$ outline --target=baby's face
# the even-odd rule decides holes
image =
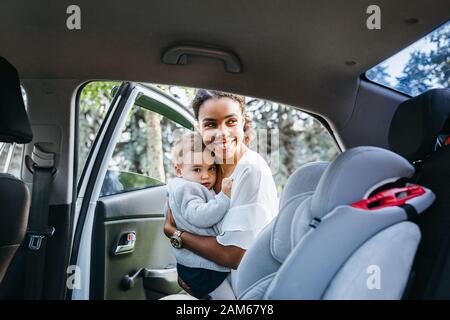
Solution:
[[[203,185],[209,189],[213,188],[217,178],[216,165],[214,162],[214,159],[209,152],[190,152],[185,154],[183,158],[183,164],[175,166],[177,176],[181,177],[189,181],[199,183]]]

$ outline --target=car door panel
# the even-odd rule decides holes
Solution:
[[[173,274],[176,262],[171,252],[170,243],[163,233],[164,217],[163,211],[165,203],[166,186],[160,186],[100,198],[97,207],[95,226],[93,238],[94,253],[93,266],[96,270],[91,274],[104,275],[104,279],[91,279],[91,283],[95,284],[92,292],[96,294],[91,298],[104,299],[156,299],[165,295],[182,291],[177,282],[177,276]],[[121,235],[134,232],[136,237],[133,251],[122,254],[115,254],[115,247]],[[128,274],[130,276],[139,271],[143,271],[134,278],[134,285],[130,289],[122,283]],[[144,282],[148,290],[144,288]]]
[[[171,252],[170,243],[163,232],[164,220],[164,207],[167,200],[166,194],[165,177],[153,177],[145,172],[135,171],[119,166],[124,159],[120,157],[110,169],[109,164],[114,155],[114,149],[121,136],[121,131],[125,126],[128,114],[135,108],[141,108],[147,112],[153,112],[184,130],[192,130],[194,121],[192,114],[181,104],[157,88],[135,83],[123,83],[114,96],[119,98],[110,105],[115,110],[104,118],[109,124],[101,127],[94,145],[99,145],[103,148],[93,148],[85,166],[87,169],[80,182],[77,208],[79,212],[74,242],[73,261],[84,271],[80,287],[73,290],[72,299],[157,299],[169,294],[177,293],[181,291],[177,281],[176,261]]]

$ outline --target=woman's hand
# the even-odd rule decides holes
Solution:
[[[223,178],[222,181],[222,192],[226,194],[230,199],[231,197],[231,192],[232,188],[233,180],[232,178]]]
[[[169,206],[168,205],[168,210],[164,226],[164,232],[167,237],[170,238],[176,230],[176,226],[175,221],[173,217],[172,212]]]

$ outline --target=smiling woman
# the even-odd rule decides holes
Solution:
[[[241,96],[211,91],[199,90],[193,101],[193,109],[199,124],[199,131],[207,148],[213,152],[219,169],[216,183],[214,189],[220,193],[223,179],[232,177],[233,183],[229,208],[221,221],[217,223],[218,236],[202,236],[185,231],[181,232],[177,228],[170,212],[168,213],[164,230],[167,236],[179,238],[179,243],[183,243],[185,248],[203,258],[214,262],[219,266],[236,269],[245,252],[256,238],[260,231],[274,218],[278,211],[278,203],[276,187],[269,167],[264,159],[257,153],[251,150],[246,146],[244,137],[252,129],[245,113],[245,99]],[[234,299],[234,271],[232,270],[230,276],[207,292],[214,299]],[[180,283],[187,283],[184,288],[189,292],[190,288],[198,284],[187,272]]]

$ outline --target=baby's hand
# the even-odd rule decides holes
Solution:
[[[227,196],[231,198],[231,190],[233,182],[233,179],[229,178],[223,178],[222,183],[222,192],[226,194]]]

